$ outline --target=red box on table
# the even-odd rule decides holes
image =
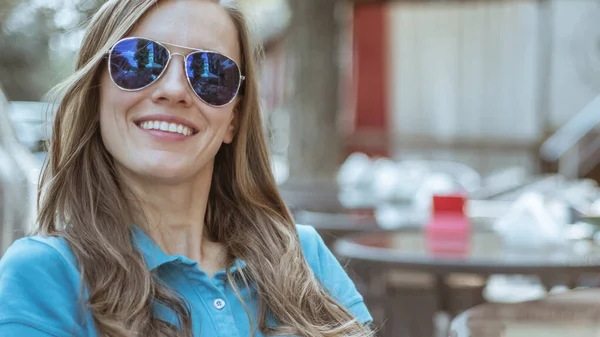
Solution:
[[[452,255],[460,255],[465,254],[469,251],[471,231],[471,224],[469,219],[465,212],[465,207],[467,200],[466,195],[460,194],[450,194],[446,195],[434,195],[433,200],[430,219],[425,228],[426,236],[427,250],[435,254]]]

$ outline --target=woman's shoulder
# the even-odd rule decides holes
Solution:
[[[335,256],[327,246],[315,228],[311,226],[301,225],[296,225],[296,227],[306,261],[319,281],[329,293],[352,313],[362,324],[372,321],[372,317],[364,304],[362,296],[357,290],[353,282],[349,277],[344,268]]]
[[[68,245],[64,239],[56,237],[33,236],[20,239],[14,242],[0,259],[0,317],[0,336],[9,331],[37,331],[36,336],[43,332],[47,335],[58,336],[66,336],[73,332],[84,328],[80,322],[79,305],[80,283],[78,271]]]
[[[296,228],[298,235],[302,248],[305,253],[312,252],[319,249],[321,245],[324,245],[323,241],[321,237],[314,227],[308,225],[296,224]]]
[[[0,259],[0,275],[14,274],[20,277],[12,279],[34,278],[42,276],[47,277],[63,277],[74,278],[73,281],[78,281],[78,274],[76,261],[65,239],[60,237],[36,235],[23,238],[17,240],[11,245]]]
[[[319,277],[322,275],[322,271],[332,260],[333,255],[324,242],[322,238],[315,228],[308,225],[296,224],[296,228],[305,258],[315,274]]]

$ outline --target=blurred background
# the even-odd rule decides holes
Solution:
[[[288,0],[241,0],[265,54],[260,71],[264,125],[273,157],[273,167],[279,187],[297,222],[313,225],[348,269],[372,311],[381,336],[468,336],[467,331],[453,328],[462,324],[476,332],[476,324],[458,320],[481,306],[538,303],[535,312],[551,312],[544,299],[559,293],[600,287],[600,192],[600,94],[600,1],[596,0]],[[54,108],[47,103],[46,92],[71,73],[87,20],[104,1],[90,0],[0,0],[0,254],[17,238],[26,234],[35,220],[35,197]],[[514,322],[520,311],[507,318],[488,311],[482,332]],[[581,319],[598,313],[578,320],[579,326],[596,327],[593,322]],[[600,299],[598,292],[584,297]],[[581,303],[568,310],[583,310]]]

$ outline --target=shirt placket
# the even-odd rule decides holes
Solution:
[[[210,317],[204,317],[199,320],[205,324],[211,321],[216,332],[215,336],[230,337],[242,337],[239,332],[236,325],[233,312],[232,307],[228,302],[228,298],[226,295],[226,280],[216,275],[211,282],[204,272],[199,270],[195,271],[187,271],[187,279],[193,283],[194,297],[198,298],[200,304],[205,309],[205,313]],[[195,314],[198,315],[203,315],[202,311]],[[201,335],[199,330],[196,334]]]

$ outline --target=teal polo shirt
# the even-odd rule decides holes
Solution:
[[[64,239],[53,237],[34,236],[17,240],[7,251],[0,261],[0,336],[37,337],[49,337],[98,336],[90,311],[82,307],[78,298],[80,282],[80,276],[75,258]],[[215,273],[212,278],[198,268],[197,263],[181,255],[168,255],[158,247],[153,240],[135,226],[132,237],[143,254],[148,268],[156,271],[162,281],[181,295],[188,303],[191,311],[194,336],[213,337],[249,337],[251,333],[251,324],[242,303],[227,282],[225,270]],[[328,292],[351,312],[363,324],[373,321],[360,295],[338,261],[327,247],[315,229],[309,226],[296,225],[304,255],[313,272]],[[257,301],[252,288],[240,287],[241,295],[250,310],[251,317],[256,323]],[[167,308],[155,306],[154,310],[160,319],[173,322],[174,317]],[[238,261],[237,266],[243,269],[243,262]],[[264,337],[259,331],[255,336]]]

